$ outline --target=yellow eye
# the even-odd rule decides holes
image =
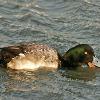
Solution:
[[[85,52],[83,53],[87,55],[89,53]]]

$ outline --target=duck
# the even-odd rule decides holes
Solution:
[[[100,63],[99,59],[95,56],[93,48],[90,45],[86,44],[79,44],[74,47],[73,47],[66,52],[62,55],[55,49],[54,48],[49,46],[45,44],[31,43],[20,43],[22,44],[18,44],[5,47],[0,48],[0,66],[16,70],[36,70],[43,67],[47,68],[62,69],[75,69],[82,66],[83,65],[87,65],[89,68],[100,67]]]

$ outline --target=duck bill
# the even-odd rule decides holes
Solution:
[[[93,62],[89,62],[88,64],[90,68],[99,67],[100,67],[100,60],[95,56],[93,56]]]

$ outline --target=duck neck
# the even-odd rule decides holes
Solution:
[[[67,67],[67,60],[66,62],[63,58],[63,56],[62,56],[59,54],[58,53],[59,63],[58,69],[66,69]]]
[[[72,69],[76,69],[81,65],[77,62],[73,61],[69,59],[64,59],[64,57],[59,54],[58,55],[59,59],[60,63],[59,61],[59,65],[58,69],[66,70],[67,69],[74,70]]]

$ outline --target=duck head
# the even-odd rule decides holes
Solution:
[[[100,67],[100,63],[99,58],[98,60],[94,53],[93,48],[87,44],[80,44],[70,49],[65,53],[63,57],[64,61],[64,65],[63,63],[64,68],[67,67],[69,69],[75,69],[79,67],[79,66],[83,67],[86,66],[90,68],[94,68],[95,66]]]

